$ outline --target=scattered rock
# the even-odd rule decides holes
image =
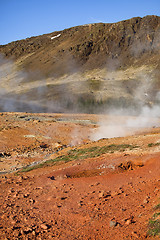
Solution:
[[[133,170],[135,166],[134,165],[131,161],[128,161],[124,163],[121,163],[118,165],[118,169],[125,171],[128,170]]]
[[[61,204],[57,204],[57,207],[60,208],[63,206]]]
[[[118,222],[114,220],[111,220],[109,223],[110,228],[111,227],[114,227],[118,225]]]
[[[26,180],[30,177],[27,176],[22,176],[21,179]]]
[[[32,228],[28,227],[24,229],[23,228],[23,232],[26,234],[27,234],[31,232],[32,232]]]
[[[41,187],[40,187],[33,188],[36,190],[40,190],[44,188]]]
[[[149,202],[149,198],[151,197],[148,196],[147,195],[143,201],[144,204],[147,204]]]
[[[144,204],[148,204],[146,203],[150,202],[146,199],[144,199],[143,202]]]
[[[29,193],[27,193],[22,196],[25,198],[27,198],[29,195]]]
[[[35,204],[35,200],[33,199],[29,199],[29,202],[33,204],[34,202]]]
[[[59,199],[64,200],[68,198],[64,196]]]
[[[98,194],[99,198],[102,198],[104,193],[104,191],[102,191]]]
[[[33,229],[32,234],[34,237],[36,234],[36,233]]]
[[[125,210],[126,212],[126,208],[125,208],[120,209],[124,212]]]
[[[137,189],[138,192],[142,192],[142,190],[141,189]]]
[[[132,231],[132,235],[136,238],[139,239],[140,235],[135,231]]]
[[[79,207],[80,206],[83,206],[83,201],[82,200],[78,202]]]
[[[40,147],[45,149],[50,147],[49,146],[49,145],[45,143],[42,143],[40,146]]]
[[[47,178],[50,178],[51,180],[55,180],[55,177],[53,176]]]
[[[49,229],[48,228],[48,226],[47,225],[43,223],[43,224],[40,225],[41,228],[45,230]]]
[[[63,147],[63,145],[58,142],[56,143],[55,143],[53,147],[55,151],[58,151],[62,149]]]
[[[126,220],[125,224],[128,225],[132,223],[132,221],[133,220],[129,219],[127,220]]]
[[[131,225],[129,224],[135,223],[134,218],[133,216],[129,216],[131,217],[127,218],[124,220],[126,225]]]
[[[106,198],[111,196],[111,195],[110,191],[102,191],[104,190],[100,191],[98,195],[100,199],[101,198]]]

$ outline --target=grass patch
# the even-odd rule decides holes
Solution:
[[[154,207],[154,210],[159,210],[160,208],[160,203],[158,204]]]
[[[116,151],[123,151],[127,149],[131,150],[138,147],[139,146],[127,145],[129,144],[115,145],[114,144],[110,145],[101,147],[93,147],[89,148],[79,149],[70,150],[67,155],[66,155],[56,158],[57,160],[61,159],[62,161],[65,160],[70,161],[78,159],[82,160],[84,159],[97,157],[103,155],[101,154],[110,153],[114,153]]]
[[[160,143],[150,143],[149,142],[148,147],[160,146]]]
[[[32,166],[27,166],[25,167],[21,170],[18,172],[28,172],[33,170],[36,169],[40,168],[54,165],[59,162],[68,162],[68,158],[65,158],[65,156],[61,156],[63,157],[58,157],[54,159],[48,160],[45,162]]]
[[[160,217],[160,212],[156,212],[155,214],[154,212],[153,219],[156,219],[159,215]]]
[[[157,236],[158,235],[159,237],[160,233],[160,220],[158,220],[150,219],[149,222],[149,226],[148,235],[151,236]]]
[[[64,163],[75,160],[81,160],[89,158],[93,158],[98,157],[106,153],[113,153],[116,151],[125,151],[126,149],[131,150],[135,149],[133,148],[137,148],[140,146],[135,145],[131,145],[125,144],[117,145],[113,144],[111,145],[100,147],[96,146],[94,147],[79,149],[75,149],[68,151],[69,152],[65,155],[60,156],[54,159],[49,160],[45,162],[38,164],[37,165],[23,168],[20,172],[26,172],[31,171],[31,170],[40,168],[54,165],[58,163],[59,162],[64,162]]]
[[[100,90],[101,86],[101,81],[97,79],[93,79],[95,78],[91,79],[88,79],[87,82],[90,90],[96,91]]]
[[[20,172],[28,172],[33,170],[36,169],[40,168],[44,166],[43,164],[38,164],[34,166],[30,166],[28,167],[29,166],[24,167],[21,171],[20,169]]]
[[[160,236],[160,212],[155,212],[152,217],[149,221],[148,227],[149,229],[147,234],[150,236]],[[154,207],[153,209],[156,211],[160,209],[160,203],[155,206]]]

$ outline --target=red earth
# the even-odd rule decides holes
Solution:
[[[2,113],[0,117],[0,198],[0,239],[122,239],[159,239],[159,235],[153,236],[149,234],[149,221],[156,212],[159,217],[158,208],[160,201],[160,128],[157,127],[139,130],[127,136],[107,139],[107,138],[96,141],[90,141],[91,132],[98,127],[98,120],[104,116],[80,114],[75,115],[65,114],[39,114],[17,113]],[[35,168],[37,162],[55,159],[59,161],[51,161],[38,168]],[[28,166],[33,163],[32,168]],[[123,120],[123,116],[119,119]]]

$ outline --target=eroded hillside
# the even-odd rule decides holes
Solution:
[[[1,57],[1,64],[0,68],[1,78],[1,109],[5,111],[20,111],[24,110],[32,112],[39,111],[43,112],[56,111],[96,112],[100,112],[108,109],[110,105],[123,107],[127,108],[133,106],[137,109],[141,100],[142,105],[151,106],[153,102],[159,104],[159,94],[160,46],[160,18],[157,16],[147,16],[143,18],[138,17],[112,24],[102,23],[79,26],[61,31],[30,38],[10,43],[0,47]]]

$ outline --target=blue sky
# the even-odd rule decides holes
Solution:
[[[0,0],[0,7],[1,11],[0,18],[0,44],[5,44],[12,41],[23,39],[28,37],[35,36],[55,31],[60,30],[74,26],[81,25],[89,23],[102,22],[108,23],[111,22],[115,22],[128,19],[134,17],[138,16],[142,17],[148,15],[156,15],[160,16],[160,0],[113,0],[109,1],[105,0],[77,0],[31,0]]]

